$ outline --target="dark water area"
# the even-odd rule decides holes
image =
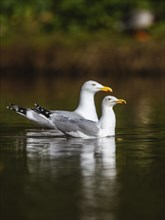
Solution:
[[[79,90],[83,82],[89,79],[42,79],[28,81],[16,79],[1,79],[0,146],[0,174],[1,180],[0,201],[1,207],[0,216],[2,220],[43,220],[47,219],[54,220],[136,220],[165,220],[165,140],[165,118],[164,113],[165,107],[164,78],[156,78],[152,79],[139,77],[130,79],[116,78],[108,78],[94,78],[99,82],[113,88],[113,95],[126,100],[128,104],[113,107],[117,118],[116,137],[90,139],[68,138],[60,136],[55,131],[41,128],[17,114],[6,109],[6,105],[12,102],[25,106],[33,106],[34,101],[50,109],[62,109],[73,110],[77,104],[79,96]],[[98,112],[100,116],[100,102],[107,93],[98,93],[95,97]]]

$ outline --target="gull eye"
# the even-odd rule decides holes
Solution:
[[[96,83],[92,83],[92,86],[96,86]]]
[[[112,100],[110,99],[112,98],[108,98],[108,101]]]

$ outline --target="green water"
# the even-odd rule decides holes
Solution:
[[[53,79],[48,82],[43,80],[29,83],[7,80],[3,80],[1,88],[2,95],[1,102],[1,129],[0,133],[1,137],[0,153],[1,199],[1,210],[0,215],[2,220],[80,220],[165,220],[165,143],[164,138],[165,134],[164,113],[164,80],[153,80],[137,78],[129,80],[116,80],[98,79],[96,80],[106,85],[110,85],[114,91],[113,95],[127,100],[127,105],[119,105],[114,108],[117,118],[116,137],[112,138],[90,139],[86,140],[73,138],[67,139],[63,137],[59,137],[57,133],[51,130],[42,129],[13,112],[9,111],[5,107],[8,103],[13,102],[26,106],[30,106],[36,101],[43,105],[52,109],[54,108],[73,109],[77,104],[79,89],[84,80],[64,81]],[[99,109],[100,101],[106,93],[96,94],[96,101],[99,114]]]

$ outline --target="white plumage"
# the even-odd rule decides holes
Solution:
[[[83,118],[88,119],[94,121],[98,121],[98,119],[95,106],[94,97],[95,93],[100,92],[98,91],[112,92],[112,90],[110,87],[104,86],[95,81],[91,80],[89,80],[84,83],[81,88],[80,95],[79,103],[77,108],[73,111],[52,110],[51,109],[50,113],[55,113],[60,115],[74,119],[78,119]],[[35,108],[23,108],[19,106],[14,104],[10,104],[7,108],[8,108],[15,111],[19,114],[22,115],[28,119],[44,127],[55,128],[49,120],[49,119],[42,117],[39,113],[38,115],[38,111],[44,111],[44,109],[38,105],[37,104]]]
[[[99,137],[104,137],[113,136],[115,135],[116,119],[115,114],[113,110],[113,107],[117,104],[126,104],[126,101],[122,99],[119,99],[113,96],[107,96],[103,99],[102,104],[102,115],[99,121],[98,122],[94,122],[94,121],[81,118],[71,118],[64,115],[61,115],[57,113],[52,113],[44,115],[41,111],[41,116],[46,118],[51,122],[52,126],[53,126],[65,134],[74,137],[88,138]]]

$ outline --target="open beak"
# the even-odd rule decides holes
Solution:
[[[117,103],[120,104],[126,104],[126,101],[123,99],[118,99]]]
[[[112,92],[112,89],[109,87],[105,86],[100,89],[100,90],[106,92]]]

